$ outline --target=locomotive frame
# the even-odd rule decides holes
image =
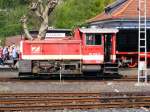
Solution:
[[[19,77],[22,77],[30,75],[35,77],[36,76],[41,76],[44,74],[46,74],[50,76],[56,76],[56,75],[61,73],[63,75],[82,75],[86,73],[95,73],[99,75],[100,76],[106,74],[118,75],[118,65],[116,62],[116,34],[118,31],[117,29],[113,29],[89,28],[79,28],[74,31],[74,35],[72,36],[64,35],[64,30],[60,30],[62,32],[57,32],[58,30],[53,30],[48,34],[47,35],[52,37],[48,37],[44,40],[22,40],[20,50],[21,54],[20,55],[21,59],[19,61]]]

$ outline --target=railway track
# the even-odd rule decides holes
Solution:
[[[90,82],[103,81],[107,81],[105,82],[110,81],[115,81],[120,82],[125,81],[123,82],[128,81],[133,81],[133,82],[137,81],[137,77],[133,75],[132,77],[130,76],[126,76],[118,79],[106,78],[102,79],[104,78],[92,77],[85,77],[87,78],[83,77],[65,77],[61,79],[64,80],[66,82]],[[20,79],[17,77],[0,77],[0,82],[60,82],[59,77],[47,78],[48,77],[35,78],[29,77]],[[150,81],[150,77],[148,77],[148,81]]]
[[[111,108],[138,108],[143,107],[150,108],[150,92],[144,93],[140,92],[132,93],[114,93],[110,92],[112,93],[22,93],[0,94],[0,111],[15,111],[34,110],[53,110],[72,109],[92,109]]]

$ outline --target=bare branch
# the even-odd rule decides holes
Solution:
[[[41,27],[40,25],[38,36],[37,36],[39,40],[40,40],[45,37],[46,33],[48,29],[48,18],[50,14],[53,10],[57,4],[58,2],[58,0],[46,0],[46,2],[43,0],[37,0],[36,2],[32,2],[30,6],[30,10],[34,12],[39,19],[40,17]],[[26,22],[27,22],[27,18],[24,16],[22,19],[22,23],[24,30],[24,31],[28,38],[32,38],[32,37],[29,33]]]
[[[39,7],[42,3],[41,4],[41,0],[39,0],[39,1],[35,3],[36,2],[32,2],[30,8],[31,11],[35,12],[35,13],[40,20],[42,20],[43,19],[42,14],[41,10],[40,12],[40,7]]]
[[[27,25],[27,17],[24,15],[21,19],[22,27],[23,25],[24,32],[28,39],[32,39],[32,37],[30,33],[29,32]]]
[[[36,2],[32,2],[30,6],[30,10],[34,11],[37,10],[38,4],[38,2],[34,3]]]
[[[40,3],[39,7],[40,5],[40,13],[42,14],[44,10],[44,8],[42,0],[39,0],[39,5]]]
[[[37,10],[36,9],[35,13],[42,21],[43,19],[42,14]]]
[[[48,6],[49,10],[48,11],[48,15],[50,15],[50,14],[58,3],[58,0],[48,0]]]

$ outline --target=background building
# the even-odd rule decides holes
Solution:
[[[139,17],[138,10],[139,12],[138,3],[139,0],[117,0],[117,1],[110,5],[106,7],[104,12],[89,20],[88,21],[89,26],[97,26],[103,28],[115,28],[119,29],[119,33],[117,35],[117,50],[122,52],[125,51],[129,52],[132,51],[137,52],[138,50],[138,33]],[[147,8],[146,6],[147,12],[147,35],[148,51],[150,51],[150,0],[147,0]]]

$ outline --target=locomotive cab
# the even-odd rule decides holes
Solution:
[[[79,30],[83,33],[82,36],[82,44],[83,62],[83,71],[92,71],[90,72],[97,71],[103,71],[101,72],[110,71],[112,73],[116,72],[118,67],[116,63],[116,47],[115,43],[116,39],[116,33],[119,31],[116,29],[106,29],[90,28],[88,29],[81,29]],[[114,67],[116,70],[111,71]],[[116,69],[115,67],[116,65]],[[109,71],[108,69],[109,67]],[[94,69],[91,69],[92,68]]]

